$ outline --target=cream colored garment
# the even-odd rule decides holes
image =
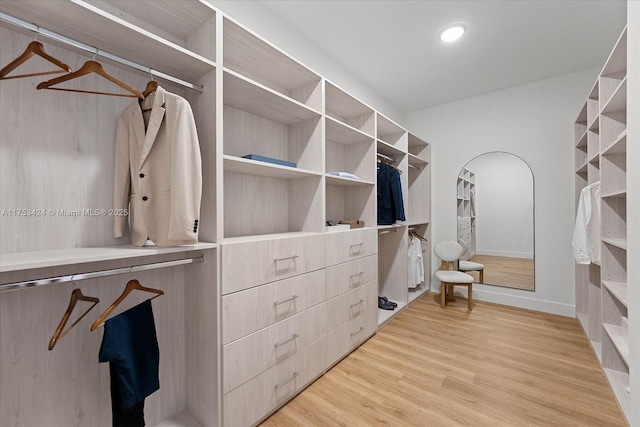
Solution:
[[[600,182],[598,181],[583,188],[579,200],[574,231],[573,240],[574,256],[578,264],[600,263],[601,253],[601,227],[600,216],[601,210],[600,187]]]
[[[158,246],[170,246],[192,244],[198,242],[199,216],[202,188],[202,170],[200,148],[192,110],[188,102],[183,98],[159,88],[142,104],[147,108],[152,105],[146,130],[141,107],[137,100],[127,107],[120,115],[117,128],[114,191],[114,209],[129,209],[129,215],[115,217],[114,236],[119,239],[124,234],[128,218],[133,245],[142,246],[150,239]]]
[[[413,236],[411,236],[409,240],[408,261],[408,287],[413,288],[421,284],[424,280],[424,263],[422,253],[422,246],[419,239]]]

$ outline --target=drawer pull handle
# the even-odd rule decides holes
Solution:
[[[291,338],[283,342],[275,344],[275,348],[279,348],[279,347],[283,346],[299,337],[299,334],[295,333],[294,333]]]
[[[351,244],[350,247],[350,248],[355,247],[360,247],[364,245],[364,242],[360,242],[362,243]]]
[[[350,305],[350,308],[352,308],[361,304],[364,302],[364,299],[360,299],[360,301],[356,303]]]
[[[281,388],[291,381],[296,378],[299,374],[297,371],[294,371],[291,378],[282,383],[279,383],[275,385],[275,389],[277,390]]]
[[[350,278],[350,279],[354,279],[353,278],[362,276],[364,273],[364,271],[362,271],[356,274],[351,275]]]
[[[274,306],[277,306],[283,304],[287,302],[292,301],[298,298],[298,295],[293,295],[293,296],[285,300],[279,301],[274,302]]]
[[[350,334],[351,336],[352,337],[356,335],[357,335],[364,330],[364,327],[361,326],[358,331],[354,332],[353,332]]]
[[[274,259],[274,263],[281,262],[279,261],[291,260],[295,260],[297,257],[298,259],[298,255],[292,255],[292,256],[281,258],[276,258]]]

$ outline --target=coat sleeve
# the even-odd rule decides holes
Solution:
[[[129,209],[129,199],[131,179],[130,172],[129,128],[127,123],[121,115],[118,121],[116,137],[115,167],[114,182],[113,206],[117,211]],[[119,238],[123,236],[126,227],[128,216],[116,215],[114,225],[114,237]]]
[[[199,142],[193,114],[190,104],[186,100],[179,98],[176,103],[176,114],[172,114],[173,128],[171,138],[171,210],[168,238],[172,240],[193,240],[197,241],[199,229],[199,218],[202,190],[202,166]]]

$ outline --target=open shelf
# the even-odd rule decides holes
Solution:
[[[399,305],[393,310],[388,310],[378,309],[378,325],[379,327],[389,322],[390,321],[406,308],[407,304],[402,302],[394,301]]]
[[[295,179],[307,177],[320,176],[320,173],[302,169],[265,162],[227,155],[223,155],[225,172],[230,172],[275,178],[290,179]]]
[[[223,20],[223,42],[224,46],[223,59],[225,68],[232,70],[284,96],[316,110],[322,110],[322,101],[321,78],[300,63],[269,43],[260,38],[244,27],[225,16]],[[261,100],[257,99],[253,101],[259,104]]]
[[[609,100],[602,109],[601,114],[607,114],[616,112],[626,110],[627,96],[627,80],[626,75],[616,89]]]
[[[202,2],[193,6],[198,8],[198,13],[194,14],[177,4],[162,5],[171,8],[170,19],[159,19],[154,21],[155,27],[150,24],[141,27],[149,15],[146,4],[142,2],[120,2],[124,10],[120,10],[103,2],[96,3],[79,0],[47,2],[35,0],[3,0],[0,4],[0,11],[30,23],[36,23],[41,27],[109,53],[193,83],[215,68],[215,50],[208,57],[202,56],[207,49],[199,48],[197,40],[200,32],[205,32],[208,37],[215,37],[215,10]],[[135,19],[123,20],[121,16]],[[57,19],[64,15],[67,19]]]
[[[373,141],[372,137],[361,131],[347,124],[341,122],[331,117],[327,116],[326,119],[326,138],[337,143],[344,144],[350,144],[368,141]]]
[[[360,180],[347,177],[342,177],[326,173],[326,185],[349,186],[368,186],[375,185],[375,182],[369,181]]]
[[[603,280],[603,286],[608,289],[611,294],[626,307],[628,307],[627,302],[627,283],[623,282],[619,282]]]
[[[272,121],[289,125],[305,121],[320,116],[319,112],[301,103],[263,85],[252,81],[241,75],[229,70],[225,70],[224,77],[224,104]]]
[[[330,82],[325,81],[325,109],[327,117],[331,119],[342,123],[357,130],[370,137],[375,136],[374,115],[374,110],[370,108]]]
[[[629,362],[629,348],[628,337],[624,329],[620,326],[607,324],[603,324],[603,328],[613,343],[620,356],[626,365],[628,366]]]

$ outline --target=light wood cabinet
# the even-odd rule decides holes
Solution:
[[[628,318],[633,302],[628,300],[627,261],[627,139],[627,30],[625,29],[618,40],[575,123],[575,171],[576,205],[584,186],[600,181],[601,235],[601,259],[599,263],[576,266],[576,313],[605,372],[614,393],[626,417],[630,420],[631,400],[633,391],[629,392],[629,374],[632,362],[629,355],[629,332]]]
[[[431,239],[430,217],[431,205],[431,168],[430,145],[381,114],[376,113],[376,140],[377,156],[388,162],[401,171],[400,179],[406,220],[392,224],[378,225],[379,281],[379,296],[383,296],[399,304],[395,310],[378,309],[378,322],[380,326],[386,323],[407,307],[409,303],[421,296],[430,289],[431,267],[430,263]],[[409,242],[408,231],[414,232],[424,239],[422,246],[425,280],[421,285],[409,287],[408,280],[408,254]]]
[[[246,290],[222,296],[223,334],[222,342],[225,344],[299,313],[325,301],[326,297],[326,287],[325,270],[319,270],[309,273],[251,288]]]
[[[200,141],[203,185],[199,244],[180,248],[134,248],[112,238],[113,218],[46,216],[28,219],[4,215],[0,220],[1,252],[0,286],[48,277],[130,267],[159,262],[186,262],[158,272],[142,272],[134,276],[166,293],[153,303],[162,354],[161,389],[147,400],[147,425],[198,426],[243,426],[259,422],[378,330],[377,295],[385,294],[403,306],[427,290],[425,286],[409,297],[406,284],[407,228],[430,239],[430,145],[202,0],[160,2],[149,9],[150,2],[63,0],[49,3],[35,0],[2,0],[0,11],[16,21],[0,19],[0,63],[4,65],[21,53],[39,28],[73,40],[75,47],[44,37],[45,50],[77,69],[99,49],[96,58],[108,72],[137,89],[144,88],[152,73],[164,88],[187,99],[192,107]],[[34,90],[37,78],[1,82],[3,102],[0,108],[3,129],[2,208],[33,208],[76,209],[111,207],[115,130],[118,116],[132,100],[116,97]],[[0,293],[0,398],[0,425],[72,425],[90,414],[92,426],[109,425],[108,374],[94,362],[100,344],[97,335],[77,330],[50,355],[45,352],[47,326],[57,323],[72,288],[72,284]],[[407,222],[392,226],[403,239],[389,243],[377,225],[376,157],[381,154],[393,158],[404,172],[401,179]],[[123,283],[117,278],[84,281],[81,289],[100,296],[102,306],[110,303],[120,293]],[[327,233],[327,220],[363,220],[366,228]],[[81,382],[57,381],[58,375],[73,379],[78,366],[84,369]],[[39,383],[24,380],[27,368],[37,366]],[[39,127],[26,126],[24,119],[38,113]],[[79,86],[94,89],[95,81],[84,81]],[[75,396],[64,401],[50,396]],[[34,409],[33,401],[47,402]]]
[[[292,237],[288,235],[283,236],[263,237],[257,240],[245,240],[234,242],[228,239],[224,241],[221,260],[222,272],[222,291],[223,295],[245,289],[265,283],[324,268],[325,264],[325,240],[323,235],[309,235]]]
[[[48,215],[26,217],[0,217],[0,426],[30,426],[111,425],[108,365],[97,363],[103,329],[90,333],[88,325],[120,295],[131,275],[147,286],[162,289],[165,294],[152,302],[162,362],[159,371],[161,388],[144,401],[146,425],[216,426],[221,424],[221,395],[218,382],[220,357],[219,338],[218,242],[216,225],[217,207],[210,195],[216,193],[215,164],[218,156],[216,132],[202,117],[216,117],[216,77],[221,52],[216,47],[219,13],[205,2],[164,2],[153,9],[172,19],[156,19],[149,14],[148,2],[26,1],[1,1],[0,63],[3,67],[23,52],[39,28],[74,40],[74,47],[41,34],[38,38],[47,52],[76,70],[93,57],[102,64],[106,72],[140,91],[144,89],[152,68],[164,89],[189,99],[196,119],[203,165],[203,197],[198,245],[171,248],[131,247],[128,234],[120,240],[113,238],[113,216],[107,214],[112,205],[115,131],[119,115],[134,99],[57,91],[37,91],[34,87],[49,75],[0,81],[2,100],[0,104],[3,162],[0,170],[1,208],[36,208],[50,210]],[[65,310],[74,287],[101,301],[51,352],[46,345]],[[68,278],[107,271],[125,273],[100,277],[4,292],[3,285],[57,277]],[[72,82],[77,89],[110,91],[120,90],[104,79],[87,77]],[[148,298],[148,293],[134,292],[117,308],[115,315]],[[24,64],[25,70],[42,71],[43,63],[33,59]],[[169,267],[135,272],[137,267],[157,263]],[[92,216],[81,214],[88,209],[104,209],[106,213]],[[38,126],[29,126],[25,118],[38,116]],[[182,80],[195,91],[174,81]],[[132,61],[125,66],[119,59]],[[82,312],[78,306],[72,316]]]

